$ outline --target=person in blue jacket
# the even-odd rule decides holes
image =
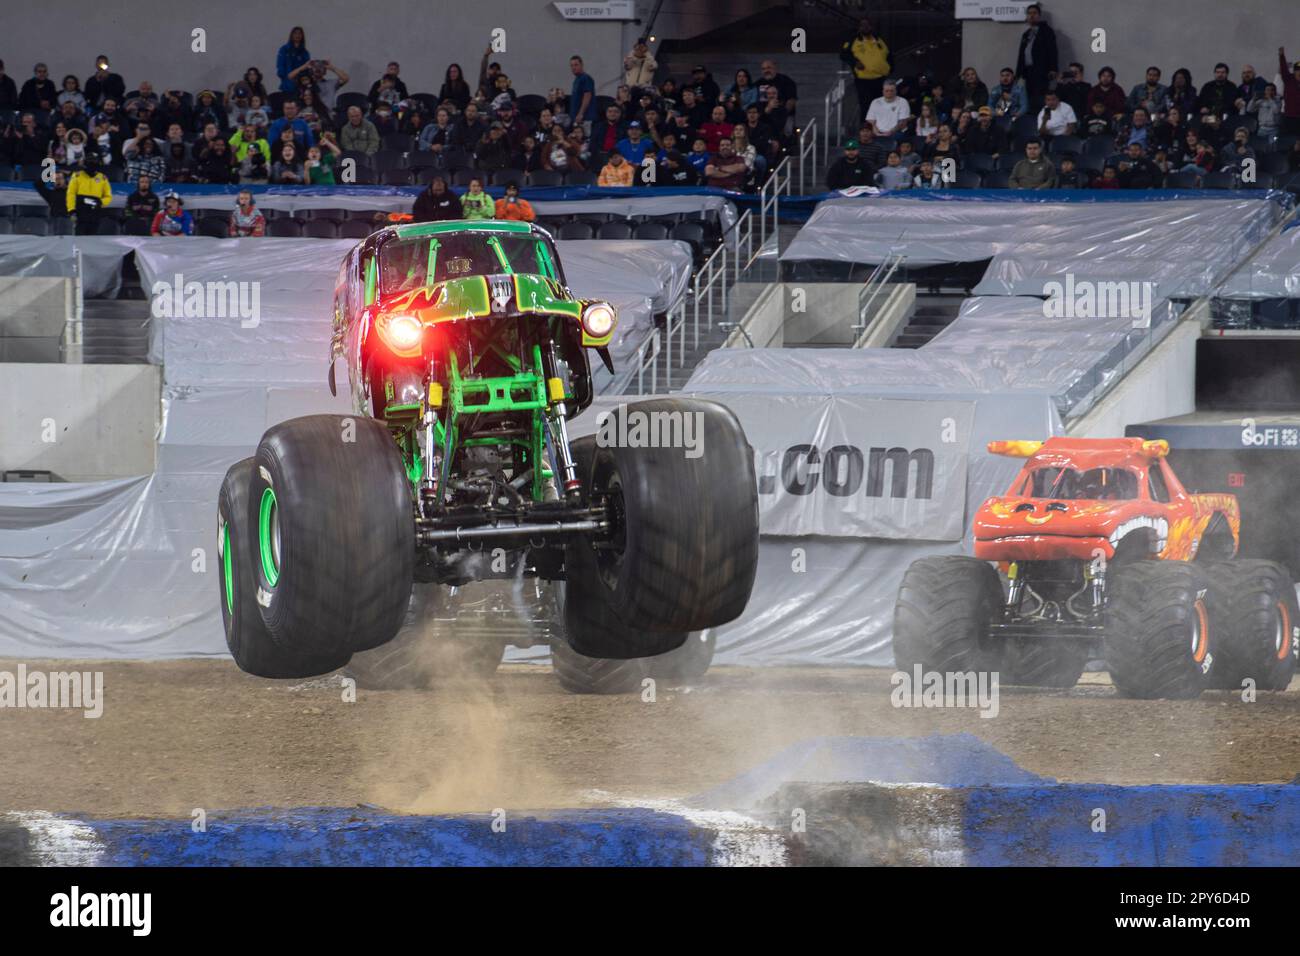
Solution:
[[[305,32],[301,26],[294,26],[290,32],[288,41],[281,46],[277,54],[276,72],[280,80],[280,90],[291,93],[296,91],[296,83],[289,74],[312,58],[305,45]]]

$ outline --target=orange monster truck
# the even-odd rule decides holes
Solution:
[[[1188,494],[1167,462],[1168,443],[1137,438],[1089,439],[1055,437],[1042,441],[994,441],[988,451],[1026,460],[1005,495],[986,499],[973,520],[974,556],[932,556],[914,562],[903,576],[895,611],[893,645],[897,666],[910,672],[918,664],[926,671],[999,671],[1004,683],[1057,687],[1073,687],[1089,660],[1104,657],[1119,693],[1139,698],[1189,698],[1208,688],[1238,688],[1249,678],[1261,689],[1285,690],[1296,668],[1300,645],[1300,609],[1286,568],[1269,561],[1236,560],[1241,518],[1234,494]]]

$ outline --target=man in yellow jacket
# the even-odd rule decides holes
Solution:
[[[66,198],[66,206],[68,213],[75,216],[76,224],[75,231],[77,235],[93,235],[97,233],[100,211],[111,203],[112,195],[109,181],[99,170],[99,156],[88,152],[68,184]]]
[[[884,80],[889,76],[892,67],[889,48],[885,41],[877,35],[870,18],[861,18],[858,33],[841,44],[840,60],[852,68],[856,93],[859,105],[858,122],[855,126],[861,123],[871,102],[882,95]]]

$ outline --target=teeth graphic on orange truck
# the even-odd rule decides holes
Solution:
[[[946,671],[1000,671],[1003,683],[1072,687],[1089,660],[1104,658],[1119,693],[1139,697],[1192,697],[1207,687],[1239,687],[1245,678],[1260,688],[1284,689],[1296,669],[1300,643],[1295,590],[1284,567],[1267,561],[1235,561],[1241,530],[1240,508],[1234,494],[1189,494],[1168,464],[1168,443],[1137,438],[1085,439],[1055,437],[1042,441],[993,441],[988,452],[1026,460],[1005,494],[987,499],[973,518],[974,557],[945,555],[915,561],[904,576],[895,610],[893,645],[899,667]]]

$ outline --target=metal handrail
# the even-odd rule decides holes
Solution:
[[[651,395],[657,391],[657,360],[660,353],[661,343],[661,335],[660,330],[656,328],[651,336],[644,340],[636,350],[635,357],[637,364],[637,394],[642,395],[646,394],[644,387],[644,376],[648,365],[650,371],[651,385]],[[647,346],[652,348],[650,354],[646,355]]]
[[[733,281],[739,281],[740,273],[753,259],[753,228],[754,218],[751,210],[746,210],[729,232],[734,253]],[[745,249],[745,255],[741,251],[742,243]]]
[[[842,141],[843,103],[846,94],[847,84],[847,73],[841,72],[836,83],[824,96],[823,137],[823,156],[830,156],[830,139],[832,128],[835,133],[835,146],[838,147]],[[832,109],[835,113],[835,123],[831,121]]]
[[[779,218],[779,197],[783,188],[787,196],[791,195],[790,190],[792,175],[790,169],[790,157],[786,156],[776,167],[760,189],[759,194],[759,251],[753,255],[759,254],[765,246],[768,235],[767,219],[770,208],[772,216],[772,227],[771,232],[774,237],[778,234]]]
[[[817,120],[814,116],[800,132],[798,148],[799,162],[799,194],[807,194],[807,174],[810,167],[814,177],[817,170]],[[812,185],[816,186],[815,178]]]
[[[693,281],[694,347],[699,347],[701,301],[705,299],[706,305],[708,328],[712,331],[714,320],[713,310],[714,290],[715,285],[721,288],[721,312],[725,316],[727,309],[727,287],[726,278],[728,255],[725,242],[720,244],[696,272]]]
[[[860,290],[859,295],[858,324],[851,327],[852,331],[860,333],[866,329],[868,322],[867,317],[875,299],[907,257],[900,253],[890,253],[873,271]]]

